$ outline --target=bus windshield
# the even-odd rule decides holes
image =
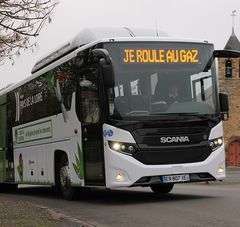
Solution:
[[[120,42],[118,43],[105,43],[103,48],[107,49],[113,61],[115,76],[115,86],[108,90],[109,109],[110,117],[117,119],[123,119],[141,117],[153,117],[178,114],[195,115],[214,115],[219,113],[217,94],[216,71],[214,63],[207,72],[202,72],[213,52],[213,45],[205,43],[169,42]]]

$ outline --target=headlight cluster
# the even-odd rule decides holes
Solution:
[[[136,144],[128,143],[119,142],[115,141],[108,141],[109,146],[112,150],[124,153],[130,155],[132,155],[137,149]]]
[[[209,145],[210,147],[213,151],[220,147],[221,145],[222,147],[223,141],[223,137],[221,137],[211,140],[210,141]]]

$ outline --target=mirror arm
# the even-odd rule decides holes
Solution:
[[[215,50],[213,53],[214,57],[221,58],[239,58],[240,56],[240,51],[226,50]]]
[[[104,85],[107,87],[113,87],[114,85],[114,72],[113,67],[112,60],[107,50],[99,48],[95,49],[94,49],[91,51],[92,57],[98,60],[101,70],[102,76],[103,74]]]
[[[211,66],[215,59],[214,52],[215,52],[214,50],[213,54],[207,63],[203,70],[203,72],[208,72],[208,71],[211,67]]]
[[[95,49],[93,49],[92,52],[93,57],[95,57],[99,59],[104,58],[106,62],[106,64],[111,64],[111,60],[109,54],[107,50],[99,48]]]
[[[214,62],[215,58],[240,58],[240,51],[224,50],[215,50],[207,63],[204,69],[203,68],[203,72],[207,72],[211,67],[212,63]]]

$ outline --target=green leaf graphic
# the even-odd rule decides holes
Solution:
[[[75,171],[78,176],[80,179],[84,179],[84,175],[83,160],[83,154],[78,143],[77,144],[78,148],[77,146],[78,151],[77,156],[75,153],[75,157],[76,163],[72,163]]]
[[[23,166],[19,165],[18,164],[17,169],[18,173],[21,181],[23,181]]]
[[[46,77],[48,84],[49,88],[53,88],[54,86],[54,75],[52,70],[48,72],[46,76]]]

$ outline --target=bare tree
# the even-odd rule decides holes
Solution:
[[[35,41],[30,37],[34,37],[38,36],[43,26],[47,22],[51,22],[51,14],[54,8],[57,3],[56,0],[0,0],[0,63],[7,58],[13,61],[13,56],[20,55],[20,50],[23,49],[25,50],[35,45]]]

